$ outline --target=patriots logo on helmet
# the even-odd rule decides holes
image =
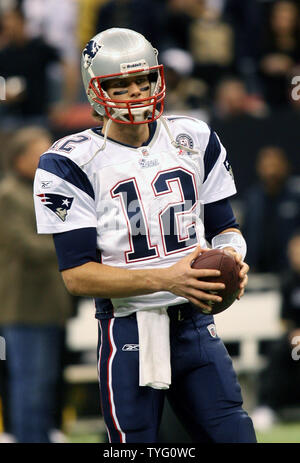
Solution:
[[[96,54],[99,50],[102,47],[94,40],[90,40],[83,51],[83,56],[84,62],[83,64],[85,69],[89,68]]]
[[[64,222],[65,222],[67,215],[67,211],[71,208],[74,198],[69,197],[57,194],[48,193],[46,194],[38,194],[37,196],[41,198],[41,202],[52,211]]]

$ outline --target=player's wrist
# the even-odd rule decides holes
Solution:
[[[137,270],[129,271],[130,279],[130,283],[128,282],[131,288],[135,288],[138,292],[135,294],[149,294],[154,293],[165,290],[165,274],[164,269],[148,269],[146,270]]]
[[[159,268],[152,271],[151,279],[151,283],[154,292],[164,291],[168,291],[169,289],[168,278],[168,274],[167,269],[163,268]]]
[[[230,231],[222,233],[215,236],[212,240],[212,249],[220,249],[231,248],[237,253],[241,256],[242,260],[244,260],[246,255],[247,249],[247,245],[245,240],[241,233],[237,232]]]

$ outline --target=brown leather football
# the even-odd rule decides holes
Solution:
[[[215,302],[211,301],[207,303],[212,307],[212,311],[209,312],[204,309],[197,307],[202,313],[215,315],[225,310],[233,304],[240,290],[239,286],[240,282],[239,271],[240,273],[240,267],[237,263],[232,255],[228,251],[220,249],[214,249],[199,255],[192,264],[192,268],[203,269],[213,269],[220,270],[221,274],[219,277],[209,277],[201,278],[202,281],[217,282],[225,283],[225,289],[215,292],[222,298],[222,302]]]

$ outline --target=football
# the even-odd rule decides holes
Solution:
[[[217,302],[209,301],[208,304],[212,307],[212,311],[209,312],[204,309],[200,309],[197,307],[202,313],[214,315],[224,311],[233,304],[239,292],[240,276],[239,278],[240,267],[233,257],[228,251],[220,249],[214,249],[199,255],[192,263],[192,268],[201,269],[215,269],[220,271],[221,275],[217,277],[209,277],[201,278],[201,280],[212,282],[223,283],[225,284],[225,289],[219,290],[215,293],[222,297],[222,302]]]

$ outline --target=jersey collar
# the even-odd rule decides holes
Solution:
[[[149,128],[149,135],[148,139],[140,146],[148,146],[152,140],[155,134],[157,127],[157,120],[153,122],[148,124]],[[128,144],[117,141],[109,137],[107,137],[107,139],[113,142],[123,146],[135,149],[141,148],[139,147],[133,146]],[[101,133],[102,127],[96,127],[91,129],[94,133],[104,138],[104,136],[102,132]]]

